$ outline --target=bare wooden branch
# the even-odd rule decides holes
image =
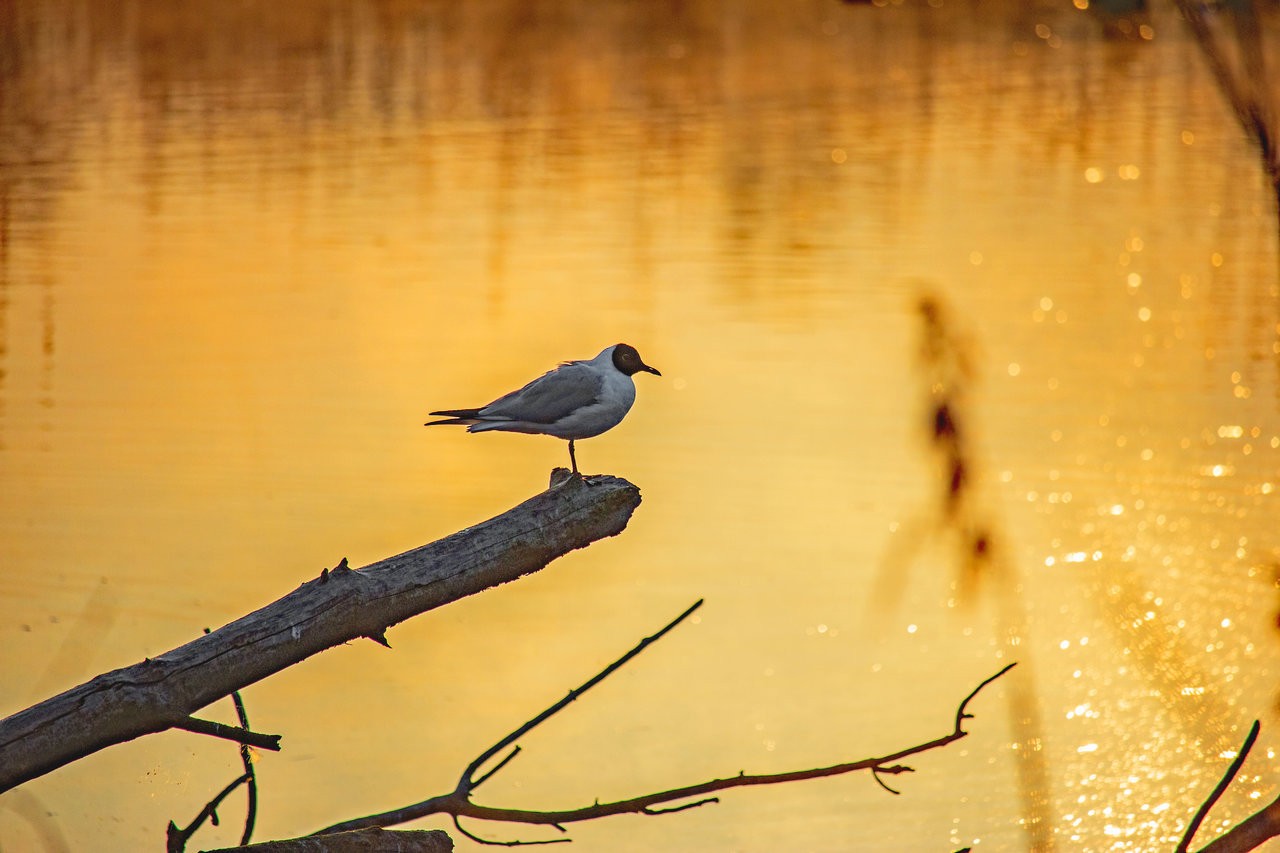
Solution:
[[[174,723],[172,727],[193,733],[207,735],[232,741],[245,746],[252,746],[271,751],[279,751],[281,736],[254,732],[242,727],[237,727],[193,717],[187,717]]]
[[[641,498],[637,487],[611,475],[588,478],[569,478],[495,518],[432,543],[354,571],[342,563],[270,605],[165,654],[104,675],[0,721],[0,793],[107,746],[180,725],[196,710],[330,647],[364,636],[384,641],[386,628],[426,611],[537,570],[566,553],[622,531]]]
[[[1244,763],[1258,736],[1260,729],[1260,722],[1255,720],[1241,748],[1223,776],[1208,797],[1202,804],[1190,822],[1180,842],[1175,849],[1175,853],[1186,853],[1195,834],[1209,812],[1226,790]]]
[[[567,695],[499,741],[475,759],[461,774],[456,791],[464,796],[468,795],[510,761],[519,751],[518,747],[489,772],[475,780],[475,774],[481,766],[502,750],[560,711],[667,634],[703,605],[704,599],[699,599],[660,630],[642,640],[632,649],[577,688],[570,690]]]
[[[245,825],[240,844],[247,845],[251,837],[256,818],[257,798],[256,776],[249,745],[241,742],[239,750],[245,772],[213,798],[187,827],[181,829],[171,820],[167,828],[167,853],[183,853],[187,843],[207,820],[218,825],[217,810],[223,800],[243,783],[247,790],[247,805]],[[249,728],[249,722],[243,701],[238,691],[231,694],[241,726],[246,732]],[[205,634],[211,633],[206,627]]]
[[[1235,826],[1200,850],[1200,853],[1244,853],[1255,849],[1270,839],[1280,835],[1280,795],[1265,807]],[[1244,763],[1260,732],[1260,722],[1255,720],[1239,751],[1218,784],[1198,810],[1189,825],[1175,853],[1185,853],[1204,819],[1228,787]]]
[[[247,796],[245,824],[240,843],[242,846],[250,843],[256,820],[257,808],[257,782],[253,759],[249,745],[241,744],[239,749],[240,755],[247,779],[246,786]],[[244,703],[239,691],[232,693],[233,702],[242,728],[248,730],[250,726]]]
[[[250,778],[250,774],[246,773],[231,782],[209,802],[204,807],[187,827],[179,827],[171,820],[167,828],[167,853],[182,853],[186,844],[198,829],[207,821],[211,821],[214,825],[218,824],[217,810],[223,800],[242,784],[246,783]]]
[[[207,851],[207,853],[385,853],[390,850],[399,853],[450,853],[455,848],[452,839],[442,830],[389,831],[382,829],[369,829],[319,837],[315,836]]]
[[[435,814],[449,815],[461,833],[480,843],[502,846],[560,843],[566,839],[539,841],[492,841],[475,835],[460,824],[460,818],[550,826],[563,830],[562,824],[596,819],[626,813],[656,815],[676,812],[718,801],[716,797],[706,796],[722,790],[744,786],[767,785],[839,775],[856,771],[870,771],[877,782],[887,788],[880,776],[914,772],[911,767],[896,763],[907,757],[940,748],[967,736],[962,724],[972,717],[967,708],[980,691],[1016,666],[1013,662],[983,681],[962,700],[955,713],[953,730],[943,736],[881,756],[821,767],[780,773],[731,776],[617,801],[555,811],[538,811],[482,806],[471,801],[470,796],[476,787],[515,757],[518,748],[505,756],[495,768],[474,781],[478,768],[539,724],[566,707],[583,692],[598,683],[680,623],[701,604],[701,600],[670,623],[562,699],[532,719],[477,757],[463,772],[455,790],[402,808],[346,821],[317,832],[317,838],[332,833],[379,826],[388,827]]]
[[[1244,853],[1254,850],[1272,838],[1280,837],[1280,795],[1268,805],[1232,828],[1199,851],[1199,853]]]

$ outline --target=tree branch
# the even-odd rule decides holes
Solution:
[[[236,788],[245,783],[251,778],[247,772],[229,784],[209,802],[205,806],[192,822],[186,828],[179,828],[172,820],[167,827],[167,853],[182,853],[187,842],[206,820],[210,820],[214,825],[218,825],[217,809],[225,798],[231,794]]]
[[[249,844],[256,823],[257,803],[257,784],[256,773],[253,766],[253,757],[248,744],[241,744],[239,751],[247,780],[246,784],[247,798],[245,825],[240,842],[242,846]],[[241,694],[237,691],[232,693],[232,697],[239,721],[243,729],[248,730],[250,726],[245,707]]]
[[[1240,823],[1202,849],[1199,853],[1241,853],[1252,850],[1271,838],[1280,835],[1280,796],[1267,806]],[[1194,836],[1209,812],[1226,790],[1244,763],[1260,732],[1260,722],[1255,720],[1238,753],[1217,785],[1195,814],[1174,853],[1186,853]]]
[[[489,748],[468,765],[453,791],[398,809],[345,821],[316,832],[317,838],[332,833],[372,827],[387,827],[435,814],[449,815],[461,833],[481,843],[503,846],[555,843],[566,839],[533,842],[521,841],[489,841],[463,829],[458,820],[464,817],[491,821],[553,826],[628,813],[655,815],[680,811],[719,801],[707,795],[726,789],[758,785],[768,785],[832,776],[863,770],[870,771],[877,782],[887,788],[880,776],[913,772],[912,768],[898,763],[901,759],[945,746],[968,735],[962,724],[972,717],[967,708],[979,692],[1016,666],[1012,662],[979,684],[958,705],[952,731],[940,737],[878,757],[867,758],[817,768],[769,774],[748,775],[744,773],[617,801],[557,811],[539,811],[483,806],[470,801],[471,791],[514,757],[514,749],[497,766],[474,782],[476,770],[486,761],[575,700],[581,694],[607,677],[689,616],[703,602],[699,601],[671,622],[562,699]],[[655,807],[696,798],[702,799],[672,807]]]
[[[663,637],[705,603],[701,598],[656,633],[645,638],[627,653],[577,688],[570,690],[566,696],[515,730],[477,757],[462,773],[455,792],[464,798],[513,758],[518,751],[518,747],[492,770],[485,774],[478,780],[472,780],[477,769],[503,749],[560,711],[642,652],[650,645]]]
[[[210,820],[214,825],[218,824],[217,808],[225,798],[241,784],[246,786],[248,798],[244,830],[239,844],[248,845],[256,819],[257,797],[257,783],[249,744],[241,742],[239,750],[245,772],[215,796],[186,828],[180,828],[171,820],[167,829],[167,853],[183,853],[186,844],[205,821]],[[233,692],[232,697],[242,729],[248,730],[249,724],[244,704],[239,692]],[[204,634],[211,633],[207,627]]]
[[[0,722],[0,792],[110,745],[189,723],[190,713],[332,646],[365,636],[385,642],[386,628],[433,608],[536,571],[558,557],[623,530],[640,500],[639,490],[629,482],[607,475],[588,479],[570,478],[495,518],[416,549],[354,571],[344,562],[270,605],[165,654],[100,676]]]
[[[245,746],[252,746],[271,751],[280,751],[281,735],[265,734],[251,731],[242,727],[237,727],[193,717],[187,717],[174,723],[172,727],[194,733],[212,736],[232,741]]]
[[[452,839],[442,830],[418,830],[390,831],[379,829],[371,829],[361,831],[332,835],[321,838],[309,837],[267,842],[256,844],[208,851],[208,853],[385,853],[390,850],[399,853],[451,853],[454,848]]]
[[[1175,853],[1187,853],[1190,844],[1196,832],[1214,805],[1226,790],[1242,766],[1260,731],[1260,722],[1255,720],[1240,750],[1217,785],[1200,807],[1189,824],[1179,844],[1175,849]]]
[[[1232,828],[1199,851],[1199,853],[1244,853],[1255,849],[1267,841],[1280,835],[1280,795],[1268,805]]]

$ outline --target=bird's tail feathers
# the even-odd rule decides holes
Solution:
[[[444,419],[428,422],[423,425],[469,425],[477,422],[480,409],[459,409],[457,410],[444,410],[428,413],[432,416],[448,416]]]
[[[493,420],[487,418],[479,420],[469,421],[468,432],[472,433],[493,430],[510,430],[511,420],[506,418]]]

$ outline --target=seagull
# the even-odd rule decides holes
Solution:
[[[575,441],[599,435],[620,423],[633,405],[636,393],[632,376],[641,371],[661,376],[658,370],[644,363],[637,350],[628,344],[620,343],[605,349],[593,359],[565,362],[519,389],[478,408],[432,411],[431,416],[447,416],[424,425],[465,425],[470,433],[495,430],[531,434],[542,434],[568,440],[573,475],[579,475],[575,453]]]

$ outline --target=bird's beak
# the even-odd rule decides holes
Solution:
[[[645,371],[657,376],[661,376],[661,373],[656,369],[650,366],[646,365],[642,363],[641,370]]]

